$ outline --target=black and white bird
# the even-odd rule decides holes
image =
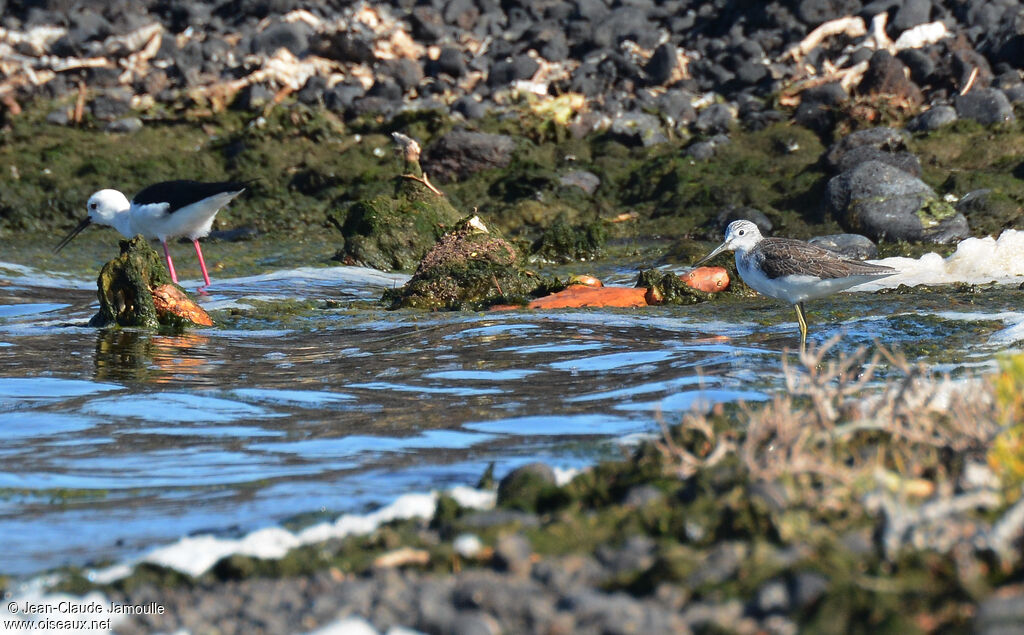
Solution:
[[[90,197],[87,204],[88,214],[55,248],[55,252],[60,251],[76,236],[91,224],[111,226],[128,239],[139,233],[148,239],[158,239],[162,244],[170,276],[177,283],[177,276],[167,244],[167,240],[185,236],[193,242],[205,283],[204,288],[211,284],[198,239],[208,235],[217,212],[246,188],[246,183],[233,181],[208,183],[189,180],[173,180],[150,185],[139,192],[129,201],[122,192],[112,189],[99,190]]]
[[[738,273],[745,283],[761,294],[791,303],[795,307],[801,334],[801,351],[806,347],[807,325],[803,305],[803,301],[824,297],[850,288],[854,286],[896,274],[897,270],[890,267],[845,258],[836,253],[803,241],[789,238],[763,237],[756,225],[748,220],[738,220],[729,224],[722,244],[694,265],[701,265],[723,251],[734,250]]]

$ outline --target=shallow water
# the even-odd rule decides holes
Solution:
[[[87,277],[0,263],[0,536],[0,574],[29,574],[58,566],[123,560],[190,534],[236,535],[281,522],[301,523],[380,505],[403,493],[475,483],[491,461],[499,476],[515,465],[539,459],[561,467],[579,467],[619,453],[616,443],[659,432],[659,420],[676,421],[684,412],[722,402],[766,399],[781,387],[781,351],[799,344],[791,309],[769,299],[751,298],[722,305],[621,310],[428,314],[382,311],[371,302],[403,277],[349,267],[292,268],[248,275],[222,271],[211,294],[201,300],[221,326],[177,335],[84,327],[96,307],[94,285]],[[809,304],[814,342],[843,333],[842,351],[879,340],[950,373],[977,373],[993,368],[995,355],[1016,342],[1015,329],[1024,319],[1016,310],[1017,289],[1004,285],[981,292],[957,291],[843,295]],[[606,280],[628,281],[635,272],[610,266],[602,272]]]

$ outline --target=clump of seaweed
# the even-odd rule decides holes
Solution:
[[[571,225],[564,214],[557,217],[533,244],[530,250],[533,256],[545,262],[564,263],[579,261],[595,260],[603,255],[604,247],[608,237],[608,230],[601,220],[575,226]]]

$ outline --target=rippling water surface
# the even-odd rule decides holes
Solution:
[[[798,344],[790,307],[755,297],[731,307],[654,307],[638,310],[425,314],[383,311],[369,303],[402,278],[347,267],[294,269],[248,278],[216,279],[213,294],[203,300],[222,327],[175,335],[128,330],[97,330],[84,326],[97,304],[91,281],[0,263],[0,539],[4,544],[0,573],[27,574],[62,565],[81,565],[128,558],[155,546],[198,532],[232,535],[280,522],[364,509],[408,492],[475,483],[491,461],[500,475],[517,464],[539,459],[561,467],[582,466],[619,451],[614,443],[659,431],[659,420],[674,421],[684,412],[719,402],[764,400],[781,387],[780,351]],[[811,304],[812,333],[818,341],[843,332],[846,350],[878,339],[949,371],[987,369],[1020,318],[1009,290],[978,294],[849,295]]]

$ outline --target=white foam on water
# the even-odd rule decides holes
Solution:
[[[306,635],[381,635],[368,621],[358,617],[346,617],[325,625],[313,631],[309,631]],[[383,635],[423,635],[421,631],[399,626],[391,626]]]
[[[401,519],[432,516],[435,510],[438,492],[406,494],[378,510],[365,514],[344,514],[332,522],[320,523],[295,532],[279,527],[270,527],[257,530],[239,538],[225,538],[212,535],[185,536],[176,542],[153,550],[132,562],[93,571],[89,579],[100,584],[113,582],[130,574],[135,564],[153,563],[185,573],[194,577],[200,576],[222,558],[235,554],[267,559],[281,558],[290,550],[300,546],[355,535],[370,533],[382,524]],[[482,509],[493,507],[496,498],[494,492],[477,490],[467,487],[457,487],[447,491],[461,506]]]
[[[404,285],[410,277],[408,274],[390,273],[370,268],[353,266],[339,265],[327,267],[302,267],[278,270],[262,274],[232,278],[217,279],[226,286],[237,285],[250,285],[270,281],[292,281],[290,280],[341,282],[352,284],[387,287]]]
[[[959,282],[977,284],[992,282],[1011,284],[1024,282],[1024,231],[1007,229],[997,239],[992,237],[978,238],[967,238],[959,243],[955,252],[945,259],[933,251],[918,258],[893,257],[871,262],[892,267],[898,270],[897,274],[851,288],[851,291],[872,291],[884,288],[894,288],[902,284],[910,286],[947,284]]]
[[[556,485],[560,487],[567,484],[576,476],[581,473],[581,469],[572,467],[566,468],[556,467],[552,468],[554,472]]]
[[[257,530],[239,538],[223,538],[212,535],[187,536],[169,545],[157,548],[135,560],[87,572],[87,579],[98,584],[107,584],[131,575],[136,565],[142,563],[158,564],[196,577],[204,573],[222,558],[235,554],[267,559],[279,559],[296,547],[354,535],[368,534],[383,524],[396,520],[414,518],[429,518],[434,514],[439,493],[435,492],[404,494],[389,504],[367,514],[344,514],[332,522],[320,523],[295,532],[279,527],[269,527]],[[86,620],[111,620],[105,628],[85,628],[84,632],[105,633],[116,627],[125,617],[100,592],[92,592],[82,597],[45,591],[59,581],[55,575],[37,577],[14,586],[0,608],[0,632],[20,632],[43,633],[52,632],[41,626],[48,620],[80,619],[84,614]],[[444,492],[464,507],[487,510],[496,504],[496,492],[458,486]],[[352,621],[341,620],[315,633],[377,633],[366,621],[356,618]],[[23,628],[4,628],[5,619],[26,620]],[[555,469],[560,481],[579,471]],[[388,633],[410,633],[414,631],[390,629]],[[365,624],[370,630],[358,631],[359,623]],[[17,613],[10,610],[11,606],[18,608]],[[323,630],[351,628],[356,630]],[[33,611],[22,610],[31,605]],[[89,613],[80,607],[89,607]],[[60,632],[69,632],[65,626]]]
[[[384,272],[364,267],[340,265],[325,267],[302,267],[283,269],[256,275],[214,279],[212,292],[216,293],[218,287],[249,286],[267,282],[334,282],[366,287],[394,287],[404,285],[411,276],[405,274]],[[95,278],[81,278],[71,273],[44,271],[29,266],[0,261],[0,277],[17,285],[45,288],[94,290],[96,286]],[[188,290],[201,284],[201,280],[183,279],[179,283]],[[275,295],[268,298],[292,297]]]

